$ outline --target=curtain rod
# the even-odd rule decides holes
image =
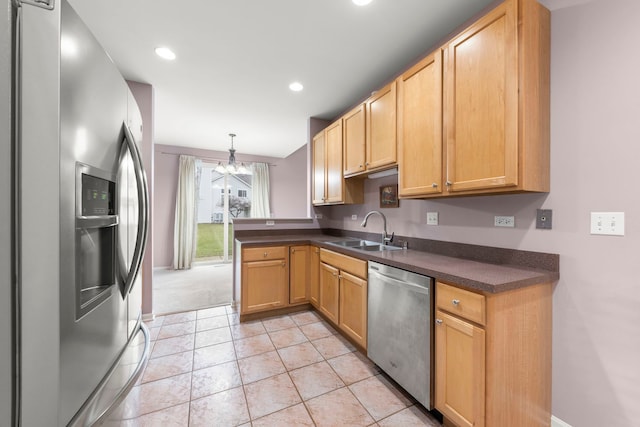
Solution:
[[[193,156],[200,160],[204,160],[218,162],[227,162],[229,158],[225,159],[218,159],[209,157]],[[160,153],[162,154],[178,156],[183,155],[182,153],[174,153],[161,151]],[[269,166],[277,167],[279,165],[271,163],[268,163]],[[263,162],[249,161],[245,161],[248,163],[261,163]],[[237,162],[242,163],[242,160],[237,160]]]

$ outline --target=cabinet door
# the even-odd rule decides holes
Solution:
[[[450,192],[508,187],[518,185],[518,50],[516,1],[506,1],[487,14],[450,43],[447,48],[445,76],[446,80],[447,185]]]
[[[326,203],[338,203],[344,201],[343,190],[343,172],[342,159],[343,155],[342,134],[342,127],[341,120],[330,125],[325,131],[326,155]]]
[[[289,288],[289,303],[292,304],[304,303],[309,301],[309,270],[310,250],[309,246],[292,246],[290,249],[290,253]]]
[[[309,281],[310,285],[309,290],[309,297],[311,304],[318,308],[319,306],[320,280],[320,248],[313,246],[315,247],[311,247],[310,254],[310,276]]]
[[[325,136],[324,131],[315,136],[312,141],[313,147],[313,187],[312,204],[323,204],[325,200],[326,176],[326,155]]]
[[[398,80],[398,149],[399,195],[406,197],[414,197],[442,193],[442,187],[443,142],[442,133],[442,50],[438,50],[421,61],[402,75]]]
[[[345,115],[343,119],[344,171],[344,176],[359,173],[365,170],[365,113],[365,104],[362,104]]]
[[[339,327],[365,349],[367,344],[367,281],[342,271],[340,273],[340,290],[339,313]]]
[[[366,122],[367,133],[366,138],[366,169],[370,170],[396,163],[397,159],[396,132],[396,82],[394,81],[377,92],[367,101]]]
[[[436,315],[435,338],[435,373],[436,377],[435,394],[435,407],[446,417],[461,427],[484,426],[485,372],[485,334],[484,330],[472,324],[437,310]]]
[[[288,274],[287,263],[285,259],[276,260],[243,262],[242,267],[242,280],[241,313],[243,314],[283,307],[288,305]]]
[[[321,263],[320,268],[320,300],[319,309],[324,314],[333,322],[337,325],[339,317],[339,286],[338,269],[324,263]]]

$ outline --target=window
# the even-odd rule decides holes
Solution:
[[[238,192],[238,197],[246,198],[247,196],[247,190],[239,189]]]

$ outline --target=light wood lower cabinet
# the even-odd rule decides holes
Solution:
[[[551,416],[551,284],[541,284],[499,293],[485,293],[473,292],[440,282],[436,282],[435,364],[435,406],[447,420],[457,426],[495,426],[548,427]]]
[[[242,250],[241,306],[241,314],[245,314],[262,311],[285,307],[289,302],[289,276],[287,247],[277,247],[247,248]]]
[[[301,246],[291,246],[289,249],[290,264],[289,273],[289,304],[297,304],[309,302],[309,297],[310,285],[309,281],[310,273],[309,265],[310,257],[310,247],[306,245]]]
[[[340,272],[339,313],[339,327],[343,331],[355,341],[365,348],[367,343],[367,281],[363,279],[345,272]]]
[[[240,311],[241,316],[304,304],[310,302],[312,276],[317,277],[317,267],[315,271],[310,263],[312,251],[310,245],[297,245],[295,246],[276,246],[241,248]],[[315,258],[319,261],[319,254],[315,252]],[[313,289],[317,294],[317,286]]]
[[[314,307],[319,308],[320,280],[320,248],[313,245],[310,249],[310,265],[309,269],[310,273],[309,284],[309,301]]]
[[[436,314],[437,323],[435,336],[436,356],[436,407],[459,427],[484,426],[484,420],[485,334],[483,329],[461,319],[449,315],[437,309]]]
[[[320,267],[320,287],[319,310],[330,320],[337,325],[339,322],[339,270],[332,266],[321,262]]]
[[[337,327],[364,349],[366,349],[367,327],[367,262],[324,249],[320,249],[320,293],[319,310]]]

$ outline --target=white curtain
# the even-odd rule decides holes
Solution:
[[[197,233],[197,182],[196,178],[197,172],[196,158],[192,156],[181,155],[179,161],[179,173],[176,200],[174,232],[174,254],[173,269],[190,269],[195,256]]]
[[[256,218],[270,218],[269,189],[269,165],[266,163],[252,163],[252,190],[251,213],[251,217]]]

